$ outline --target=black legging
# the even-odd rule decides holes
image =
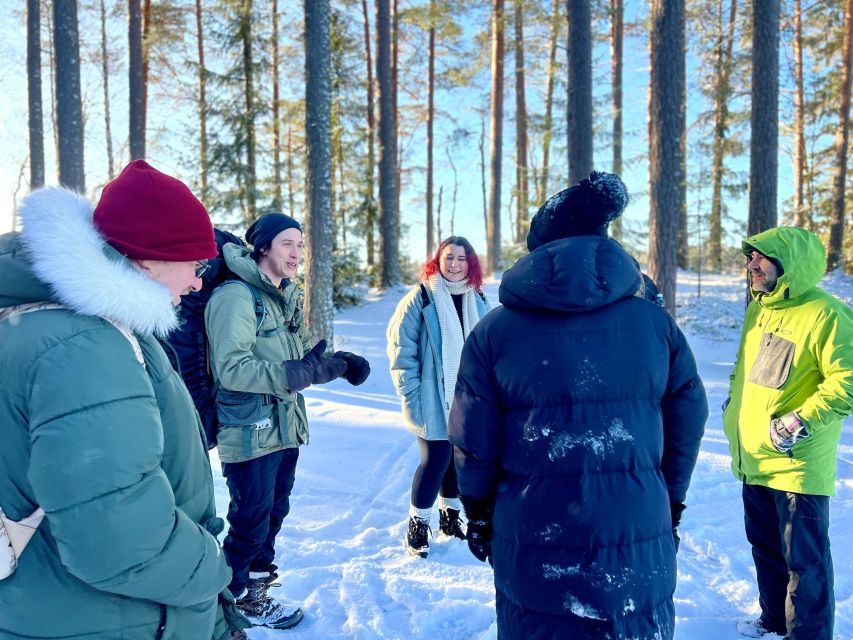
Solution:
[[[449,499],[458,498],[459,493],[452,453],[453,447],[448,440],[429,441],[418,437],[421,461],[414,474],[412,486],[412,502],[415,507],[421,509],[427,509],[432,507],[439,492],[442,497]]]

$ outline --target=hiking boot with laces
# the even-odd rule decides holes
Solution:
[[[452,508],[439,509],[439,527],[440,533],[450,537],[454,537],[465,541],[466,536],[463,530],[460,515],[460,511]]]
[[[431,532],[428,520],[415,516],[410,516],[408,523],[408,527],[406,539],[406,546],[409,554],[426,558],[429,553],[428,537]]]
[[[268,595],[268,589],[272,586],[276,587],[281,585],[274,583],[269,583],[260,578],[251,580],[247,584],[247,592],[236,601],[237,607],[254,626],[263,626],[275,629],[289,629],[299,624],[303,618],[303,613],[298,606],[290,604],[281,604]]]

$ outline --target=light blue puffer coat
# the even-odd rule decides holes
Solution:
[[[387,329],[387,352],[390,362],[391,376],[398,394],[402,397],[402,411],[408,428],[418,436],[427,440],[446,440],[448,436],[444,407],[445,400],[440,325],[432,293],[426,283],[422,289],[420,285],[414,287],[399,303]],[[475,298],[479,319],[489,311],[489,304],[477,293]],[[425,304],[423,291],[428,298]]]

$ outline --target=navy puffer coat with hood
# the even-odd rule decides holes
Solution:
[[[500,290],[501,307],[492,311],[474,328],[464,347],[449,428],[462,495],[492,504],[492,555],[495,573],[499,638],[626,638],[667,640],[673,636],[676,568],[670,504],[684,502],[708,412],[706,397],[689,345],[671,317],[661,307],[635,296],[641,276],[629,255],[615,241],[603,236],[578,236],[553,241],[536,249],[504,274]]]

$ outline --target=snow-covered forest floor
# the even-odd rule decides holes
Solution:
[[[403,545],[412,477],[418,458],[416,439],[404,428],[385,353],[385,327],[404,289],[369,295],[363,305],[340,313],[335,320],[336,346],[366,356],[374,369],[367,383],[355,389],[342,380],[309,390],[306,395],[312,442],[301,450],[290,514],[286,519],[276,547],[282,587],[271,592],[278,598],[302,604],[306,619],[295,629],[285,632],[255,628],[248,633],[253,640],[283,637],[329,640],[346,638],[365,639],[483,640],[496,638],[492,571],[470,555],[464,542],[439,538],[431,541],[431,555],[425,560],[406,555]],[[743,276],[703,274],[699,297],[694,273],[679,273],[678,318],[696,356],[707,391],[711,410],[681,529],[682,542],[678,557],[678,586],[675,596],[678,640],[737,640],[736,621],[757,614],[758,604],[751,554],[744,535],[740,487],[729,471],[730,460],[720,414],[738,342],[745,286]],[[853,418],[845,422],[839,454],[837,492],[831,503],[831,535],[835,562],[836,640],[853,640],[853,560],[847,551],[853,547]],[[853,278],[833,275],[821,285],[853,305]],[[228,497],[214,449],[213,460],[219,514],[226,514]],[[485,287],[489,300],[496,305],[498,282]]]

